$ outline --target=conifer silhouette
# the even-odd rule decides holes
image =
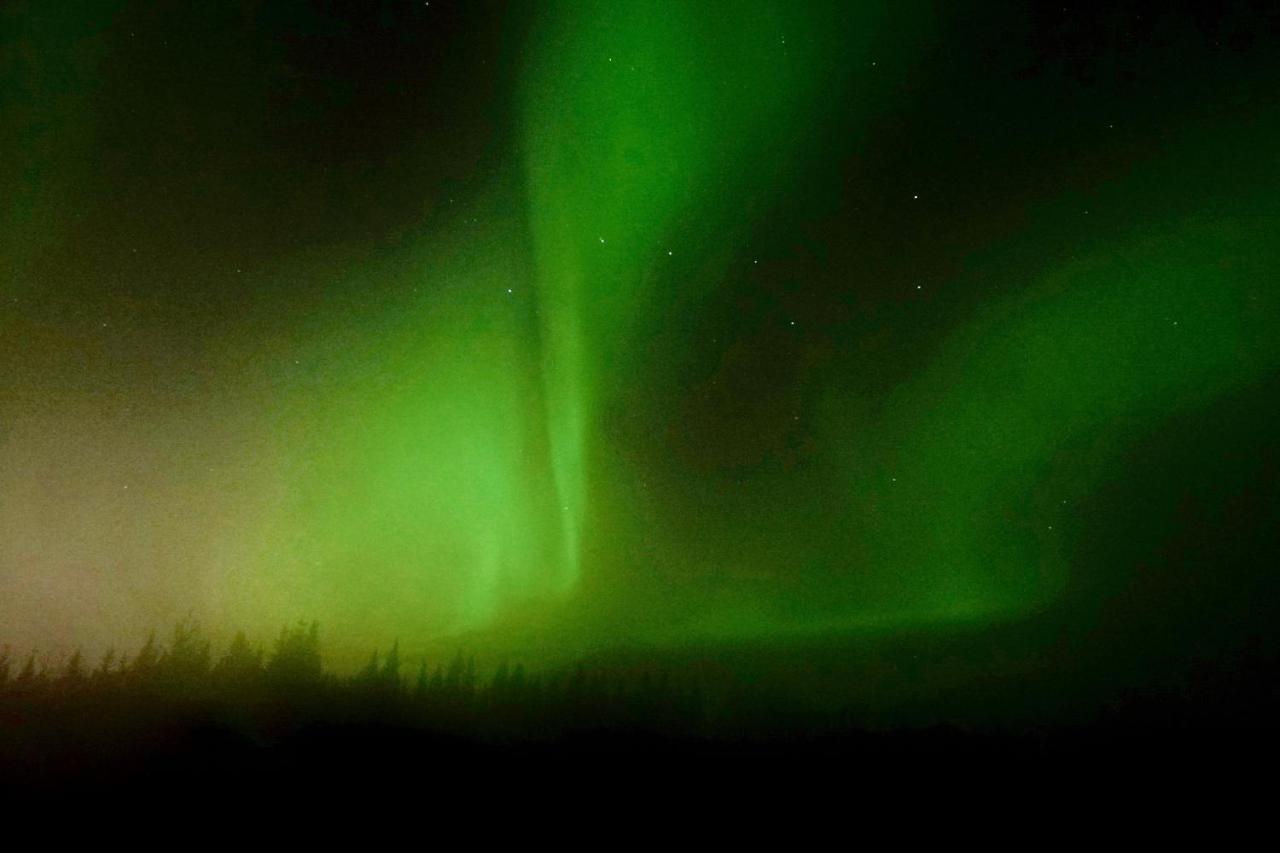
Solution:
[[[273,653],[265,668],[265,680],[275,688],[304,690],[318,686],[324,676],[319,646],[318,623],[313,621],[309,624],[301,621],[292,627],[282,628]]]
[[[85,677],[83,662],[81,651],[77,648],[67,662],[65,666],[62,678],[63,682],[69,686],[75,686],[81,683]]]

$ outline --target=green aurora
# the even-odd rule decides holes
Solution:
[[[459,636],[532,656],[633,642],[672,643],[1000,624],[1052,610],[1120,566],[1079,562],[1080,506],[1124,477],[1126,450],[1179,418],[1265,385],[1280,367],[1278,109],[1260,98],[1263,64],[1187,85],[1179,102],[1139,113],[1148,77],[1102,96],[1061,67],[1004,79],[955,45],[982,43],[982,25],[927,3],[751,3],[567,2],[469,13],[502,19],[473,33],[462,15],[423,49],[405,31],[433,26],[426,10],[388,12],[371,39],[400,45],[384,76],[351,84],[305,46],[353,37],[341,21],[300,2],[270,22],[214,11],[205,67],[148,96],[143,84],[178,55],[128,53],[139,37],[157,45],[176,13],[106,3],[48,16],[21,7],[5,13],[6,170],[0,408],[0,620],[21,644],[106,646],[191,612],[219,631],[245,626],[262,635],[298,618],[318,618],[335,645],[358,651],[399,638],[411,650],[451,646]],[[1174,56],[1211,38],[1178,18],[1167,40],[1136,41],[1135,62],[1163,87]],[[391,86],[422,49],[435,76]],[[1033,162],[1041,150],[1060,150],[1087,178]],[[339,126],[382,108],[393,117],[344,136]],[[480,62],[446,49],[473,37]]]

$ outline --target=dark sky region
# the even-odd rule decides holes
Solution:
[[[0,19],[0,640],[50,656],[133,644],[190,613],[218,638],[240,627],[268,639],[283,623],[316,618],[334,655],[399,641],[409,650],[486,644],[533,658],[635,645],[748,647],[791,642],[952,642],[1040,661],[1068,647],[1082,664],[1153,671],[1276,637],[1277,413],[1280,372],[1280,16],[1274,3],[656,2],[65,2],[4,2]]]

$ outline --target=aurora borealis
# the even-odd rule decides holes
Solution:
[[[0,641],[54,655],[129,643],[190,613],[216,633],[243,628],[263,637],[300,618],[319,620],[334,646],[357,653],[397,638],[409,650],[469,641],[535,656],[640,643],[681,644],[1028,625],[1046,646],[1064,634],[1174,657],[1171,625],[1194,625],[1179,643],[1234,642],[1274,613],[1275,446],[1265,414],[1280,370],[1280,102],[1280,20],[1264,3],[1117,3],[1102,11],[1058,5],[855,2],[331,2],[141,3],[8,3],[0,14],[0,212]]]

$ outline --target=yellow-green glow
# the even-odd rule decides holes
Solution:
[[[553,489],[548,480],[540,394],[524,327],[528,297],[514,253],[454,256],[443,246],[421,261],[433,281],[429,296],[410,295],[397,311],[343,318],[340,325],[321,329],[299,365],[300,379],[315,369],[316,395],[298,402],[294,419],[286,420],[291,468],[282,472],[283,516],[263,519],[262,578],[277,574],[271,562],[291,552],[304,578],[287,592],[334,614],[338,624],[354,632],[364,625],[431,625],[430,634],[482,627],[501,606],[518,606],[562,591]],[[281,529],[297,536],[291,543],[277,541]],[[332,349],[334,339],[347,342],[339,352]]]

